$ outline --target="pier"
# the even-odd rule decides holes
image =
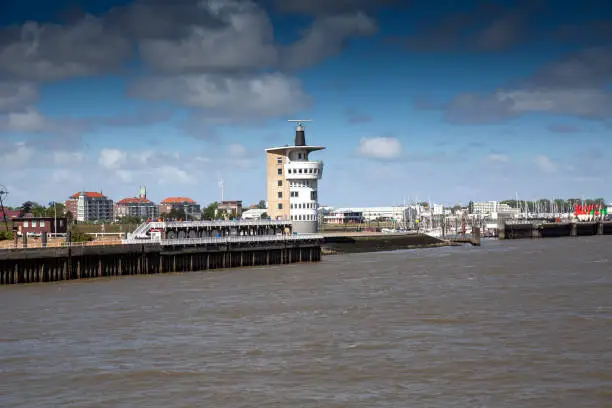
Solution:
[[[539,238],[566,237],[572,237],[602,235],[612,235],[612,222],[609,221],[605,222],[560,222],[556,223],[536,222],[506,222],[498,231],[499,239],[516,239]]]
[[[66,243],[65,247],[41,248],[11,248],[0,250],[0,284],[15,284],[49,282],[79,279],[154,274],[177,272],[190,272],[226,268],[287,264],[302,262],[318,262],[321,258],[321,247],[323,236],[309,235],[232,236],[215,238],[169,239],[156,241],[130,240],[118,245],[97,246],[84,243]]]

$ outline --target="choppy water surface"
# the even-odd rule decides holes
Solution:
[[[364,407],[612,407],[612,239],[608,237],[524,241],[487,242],[482,248],[447,248],[329,257],[317,264],[73,282],[0,288],[0,407],[8,407]]]

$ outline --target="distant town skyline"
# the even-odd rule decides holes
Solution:
[[[293,143],[294,127],[287,119],[314,119],[306,128],[307,144],[327,146],[318,157],[325,162],[325,176],[319,186],[319,203],[339,207],[390,205],[416,199],[451,205],[458,202],[519,199],[601,197],[611,201],[612,155],[605,153],[612,140],[612,4],[604,1],[506,1],[493,4],[483,1],[419,3],[398,1],[288,2],[279,0],[251,1],[83,1],[78,9],[73,1],[49,2],[26,0],[4,5],[0,20],[0,165],[0,183],[7,187],[6,205],[17,206],[28,200],[41,203],[62,202],[77,191],[101,191],[115,200],[137,196],[139,186],[147,185],[147,195],[156,203],[169,196],[187,196],[202,204],[221,200],[218,178],[224,179],[224,198],[250,204],[266,198],[266,148]]]

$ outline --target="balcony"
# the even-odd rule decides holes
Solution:
[[[285,164],[284,169],[286,180],[301,179],[308,179],[313,180],[320,179],[322,176],[324,164],[323,161],[293,161]]]

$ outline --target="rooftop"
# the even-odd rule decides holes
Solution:
[[[311,146],[305,145],[307,146],[291,146],[275,147],[266,149],[266,152],[272,153],[277,152],[296,150],[306,150],[310,152],[314,151],[323,150],[326,148],[322,146]]]
[[[102,193],[96,192],[84,192],[84,193],[86,197],[91,198],[107,198]],[[83,192],[78,192],[74,194],[69,198],[76,199],[83,193]]]
[[[117,202],[116,205],[120,205],[139,204],[153,204],[153,202],[143,197],[128,197],[130,198],[125,198]]]
[[[190,198],[186,197],[169,197],[161,201],[162,204],[186,204],[184,203],[191,204],[196,204],[196,202]]]

